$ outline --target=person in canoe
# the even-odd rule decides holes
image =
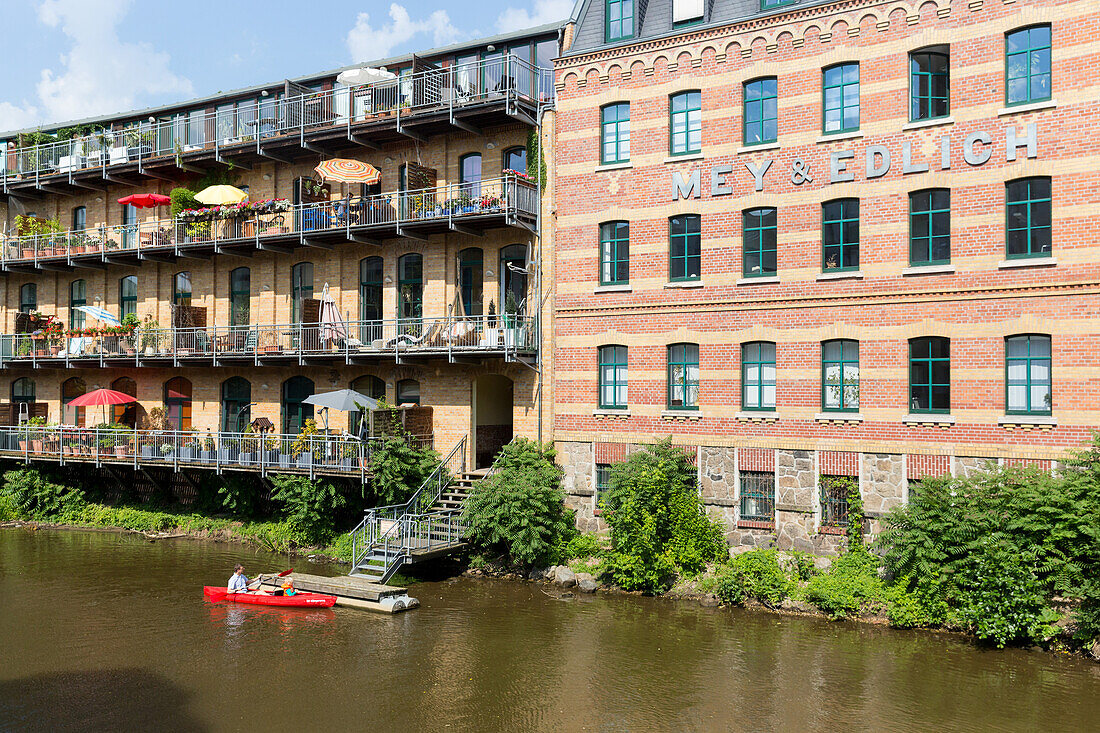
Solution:
[[[234,572],[229,580],[227,588],[228,593],[250,593],[268,595],[267,593],[258,589],[260,577],[251,582],[244,573],[244,567],[240,564],[235,564]]]

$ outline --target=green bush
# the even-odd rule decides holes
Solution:
[[[204,207],[195,197],[195,193],[187,188],[178,187],[171,190],[169,196],[171,200],[170,211],[172,217],[174,218],[178,216],[180,212],[186,209],[198,209]]]
[[[5,493],[0,493],[0,521],[10,521],[18,519],[20,517],[18,508],[13,497]]]
[[[1033,558],[1009,553],[1001,547],[990,546],[986,551],[979,553],[958,579],[959,618],[966,628],[982,640],[993,642],[999,649],[1012,642],[1029,642],[1049,638],[1054,632],[1052,625],[1059,617],[1047,604],[1042,585],[1035,571]]]
[[[596,535],[587,533],[580,533],[568,541],[564,554],[564,559],[583,559],[593,557],[599,557],[603,551],[599,539]]]
[[[744,576],[732,565],[728,564],[723,566],[718,570],[715,588],[715,593],[723,603],[731,605],[741,605],[746,599],[746,584]]]
[[[282,507],[282,512],[294,530],[300,534],[304,545],[323,545],[330,541],[335,531],[333,524],[334,518],[348,501],[334,484],[326,481],[312,481],[303,476],[280,474],[270,476],[274,490],[271,498]]]
[[[1075,620],[1077,628],[1075,635],[1078,640],[1085,643],[1100,639],[1100,579],[1090,579],[1083,584],[1081,590],[1081,604],[1075,614]]]
[[[370,465],[372,490],[380,503],[388,505],[405,502],[424,482],[432,473],[440,461],[440,455],[433,450],[415,445],[402,433],[388,435],[377,444],[372,452]]]
[[[744,580],[747,595],[755,598],[766,605],[773,606],[777,605],[788,595],[791,581],[779,564],[776,551],[769,549],[764,550],[754,550],[735,556],[730,563]]]
[[[884,585],[878,574],[879,563],[877,558],[857,545],[856,548],[839,556],[827,571],[812,577],[805,589],[806,599],[834,618],[841,618],[867,610],[877,604],[884,604],[886,600]]]
[[[517,438],[502,449],[494,462],[494,471],[491,476],[475,484],[466,502],[465,517],[469,526],[468,536],[475,547],[484,552],[503,555],[510,564],[522,566],[544,566],[559,562],[576,532],[573,512],[565,507],[565,494],[561,486],[562,470],[554,462],[555,453],[551,444],[544,446],[524,438]]]
[[[935,589],[935,582],[917,587],[914,591],[909,591],[910,583],[908,577],[899,580],[886,588],[885,594],[887,602],[887,617],[891,625],[898,628],[911,628],[938,626],[947,622],[949,610],[942,594]]]
[[[667,439],[612,467],[610,488],[602,505],[611,533],[611,549],[605,553],[605,567],[615,583],[628,590],[657,593],[669,588],[679,574],[695,574],[703,570],[708,562],[728,558],[728,551],[720,524],[706,515],[694,484],[694,469],[683,451],[672,446],[671,439]]]
[[[223,475],[216,487],[217,500],[216,505],[218,511],[222,511],[237,517],[246,518],[258,516],[263,502],[259,486],[252,476]]]
[[[66,486],[49,481],[37,469],[14,469],[3,474],[4,492],[12,498],[18,511],[21,516],[41,519],[56,518],[67,512],[78,510],[84,503],[83,493],[80,489]]]

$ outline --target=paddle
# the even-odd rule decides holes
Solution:
[[[266,575],[261,573],[259,576],[248,584],[248,588],[252,590],[258,589],[262,583],[262,582]],[[266,574],[269,577],[273,577],[275,578],[287,576],[293,572],[293,568],[291,568],[274,575]]]

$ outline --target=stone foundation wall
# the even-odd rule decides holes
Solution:
[[[869,526],[868,530],[871,535],[877,535],[881,528],[881,517],[907,500],[907,481],[904,456],[892,454],[879,454],[867,453],[862,455],[861,476],[861,492],[864,503],[864,510]]]

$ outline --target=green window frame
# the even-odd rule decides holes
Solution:
[[[854,198],[831,200],[822,204],[822,272],[852,271],[859,269],[859,200]]]
[[[1026,334],[1005,337],[1005,395],[1006,415],[1052,415],[1052,379],[1051,375],[1052,359],[1051,336],[1042,334]]]
[[[944,414],[950,412],[950,342],[948,338],[940,337],[922,337],[909,340],[909,409],[912,414]]]
[[[669,95],[669,131],[670,137],[669,146],[670,156],[696,154],[701,152],[701,91],[695,90]]]
[[[1052,250],[1052,202],[1051,179],[1039,177],[1014,180],[1006,183],[1006,255],[1008,259],[1017,259],[1037,257],[1050,257]]]
[[[136,316],[137,302],[137,278],[134,274],[120,279],[119,284],[119,315],[120,319],[132,314]]]
[[[182,271],[174,275],[173,303],[176,305],[191,306],[193,293],[192,278],[190,271]]]
[[[823,88],[823,131],[826,135],[859,130],[860,100],[859,64],[854,62],[834,65],[823,70],[822,78]]]
[[[629,223],[624,220],[601,223],[599,230],[600,236],[600,285],[625,284],[629,282]]]
[[[777,77],[767,77],[746,82],[743,86],[743,144],[747,146],[777,142],[778,129],[777,84]]]
[[[1052,41],[1051,28],[1048,24],[1023,28],[1007,33],[1005,37],[1005,94],[1006,104],[1010,106],[1045,101],[1052,99]]]
[[[398,297],[397,302],[399,325],[399,333],[418,333],[423,313],[423,256],[419,253],[409,253],[400,257],[398,261]]]
[[[463,249],[459,253],[459,273],[460,289],[463,314],[468,317],[477,317],[482,315],[483,307],[483,253],[481,248],[472,247]]]
[[[909,215],[910,231],[909,254],[910,264],[914,266],[947,264],[951,261],[950,243],[950,189],[927,189],[909,193]]]
[[[667,383],[666,402],[668,410],[698,410],[699,382],[699,348],[698,344],[681,343],[668,346],[667,365]]]
[[[822,343],[821,362],[821,383],[822,387],[821,400],[822,410],[830,412],[856,412],[859,408],[859,341],[847,339],[826,341]]]
[[[700,280],[701,275],[701,216],[693,214],[674,216],[669,219],[669,251],[670,257],[669,280],[675,282]]]
[[[627,378],[627,347],[622,345],[608,345],[599,347],[598,353],[599,361],[599,409],[626,409],[628,405]]]
[[[910,71],[910,121],[937,119],[948,116],[950,111],[949,91],[950,77],[950,55],[942,51],[925,50],[912,52],[909,59]]]
[[[37,311],[37,284],[32,282],[23,284],[20,288],[20,299],[19,312],[28,314]]]
[[[292,266],[291,279],[291,322],[295,324],[300,323],[303,316],[303,305],[305,300],[312,298],[314,290],[314,267],[312,262],[302,262]]]
[[[630,156],[630,103],[622,102],[608,105],[601,108],[601,165],[616,164],[629,162]]]
[[[749,342],[742,345],[741,352],[742,357],[741,370],[741,406],[744,411],[774,411],[776,407],[776,345],[772,342]]]
[[[743,229],[743,277],[747,278],[776,276],[777,270],[777,209],[764,207],[742,211]]]
[[[796,3],[799,0],[761,0],[760,10],[764,11],[782,7]]]
[[[384,273],[384,259],[380,256],[375,255],[361,259],[359,263],[359,337],[362,342],[368,344],[382,337]]]
[[[70,283],[70,292],[69,315],[70,328],[76,329],[85,327],[86,323],[86,313],[75,308],[87,305],[86,281],[82,279],[77,279]]]
[[[595,466],[595,484],[596,494],[594,498],[597,511],[600,506],[600,497],[605,495],[610,491],[611,485],[611,464],[597,463]]]
[[[221,393],[222,431],[233,433],[244,432],[244,427],[251,423],[251,410],[252,402],[250,381],[237,375],[224,381],[221,387]]]
[[[250,322],[250,269],[246,267],[239,267],[231,271],[229,276],[230,302],[230,326],[247,326]]]
[[[774,522],[775,502],[775,472],[747,471],[739,471],[739,520],[754,522]]]
[[[634,34],[634,0],[606,0],[605,9],[605,42],[612,42],[632,38]]]

